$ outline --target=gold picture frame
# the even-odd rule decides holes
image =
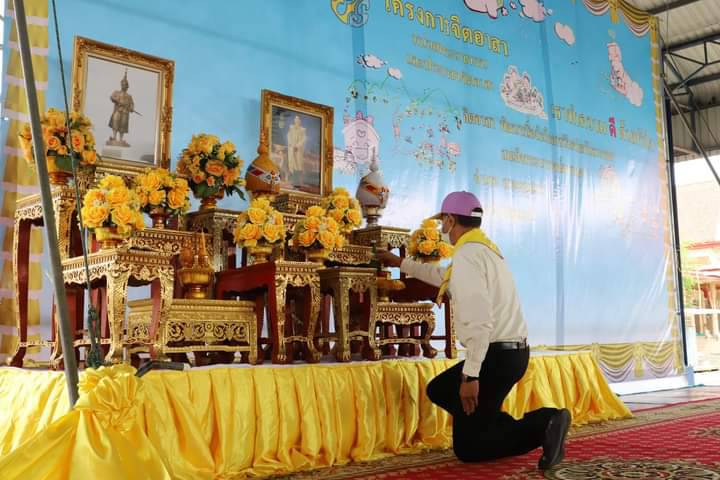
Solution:
[[[333,107],[316,103],[264,89],[261,93],[261,131],[267,135],[271,158],[280,168],[282,184],[281,192],[296,197],[320,198],[332,192],[333,152],[333,133],[334,111]],[[299,132],[296,136],[292,131]]]
[[[170,144],[172,125],[172,91],[174,79],[174,61],[157,57],[83,37],[76,36],[74,43],[72,109],[81,112],[92,120],[96,141],[96,148],[101,158],[96,169],[101,174],[116,174],[126,176],[133,176],[149,167],[170,168]],[[122,69],[125,74],[118,78]]]

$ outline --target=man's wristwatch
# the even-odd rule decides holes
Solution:
[[[480,378],[476,377],[472,377],[464,374],[462,376],[462,382],[465,383],[466,383],[478,380]]]

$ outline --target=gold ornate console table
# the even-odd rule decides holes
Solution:
[[[397,344],[419,345],[422,349],[424,356],[433,359],[437,353],[430,343],[435,324],[435,316],[432,303],[410,303],[388,302],[378,302],[376,316],[376,325],[401,327],[420,326],[420,335],[376,339],[377,346]]]
[[[107,360],[114,362],[122,361],[123,348],[125,343],[124,334],[125,310],[128,287],[155,284],[157,288],[152,288],[153,296],[153,320],[149,333],[149,339],[155,338],[160,326],[166,319],[173,296],[174,270],[171,255],[152,252],[122,249],[97,251],[88,256],[91,283],[104,285],[108,295],[101,295],[100,317],[102,322],[101,337],[110,339],[110,348],[106,356]],[[67,286],[68,304],[75,304],[83,294],[83,288],[86,283],[86,275],[83,257],[76,257],[62,261],[64,282]],[[89,341],[85,338],[75,340],[75,346],[87,345]],[[75,323],[82,326],[82,308]],[[151,346],[150,351],[155,354]]]
[[[14,292],[16,301],[15,312],[15,322],[17,330],[18,341],[15,351],[8,360],[8,364],[18,367],[22,367],[27,348],[32,346],[49,347],[53,349],[52,357],[57,355],[56,347],[60,344],[56,341],[57,333],[53,330],[51,340],[27,341],[30,268],[30,239],[32,227],[36,226],[40,227],[44,225],[42,202],[39,194],[34,194],[18,199],[14,219],[13,252]],[[74,188],[67,186],[53,188],[52,195],[61,259],[81,254],[79,229],[73,227],[76,223],[76,204]]]
[[[349,361],[351,357],[351,341],[363,341],[362,353],[365,358],[371,360],[380,360],[381,354],[375,343],[375,308],[377,301],[376,270],[367,268],[341,267],[319,270],[321,290],[325,294],[332,294],[335,329],[335,335],[329,334],[329,310],[323,309],[320,334],[315,343],[321,346],[331,341],[336,341],[336,357],[338,361]],[[360,311],[353,312],[351,306]]]
[[[158,334],[153,340],[151,334],[153,300],[142,300],[129,302],[128,328],[126,342],[131,353],[146,350],[143,346],[154,342],[156,354],[161,358],[165,358],[166,354],[213,351],[234,352],[247,352],[250,364],[257,364],[257,340],[255,306],[255,302],[229,300],[175,299],[169,309],[165,321],[161,323]],[[172,342],[182,346],[169,346]]]

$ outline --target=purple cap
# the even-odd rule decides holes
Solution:
[[[452,214],[470,217],[482,218],[482,207],[479,200],[473,193],[465,191],[459,191],[448,194],[442,202],[441,212],[430,218],[439,219],[444,214]],[[478,209],[481,211],[473,211]]]

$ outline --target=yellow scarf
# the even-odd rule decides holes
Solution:
[[[492,242],[480,228],[476,228],[468,231],[460,237],[454,247],[454,251],[456,251],[463,245],[467,243],[479,243],[486,246],[501,258],[503,258],[498,247]],[[452,273],[452,264],[450,264],[445,273],[436,302],[439,306],[442,303],[443,297],[449,285],[449,281]]]

